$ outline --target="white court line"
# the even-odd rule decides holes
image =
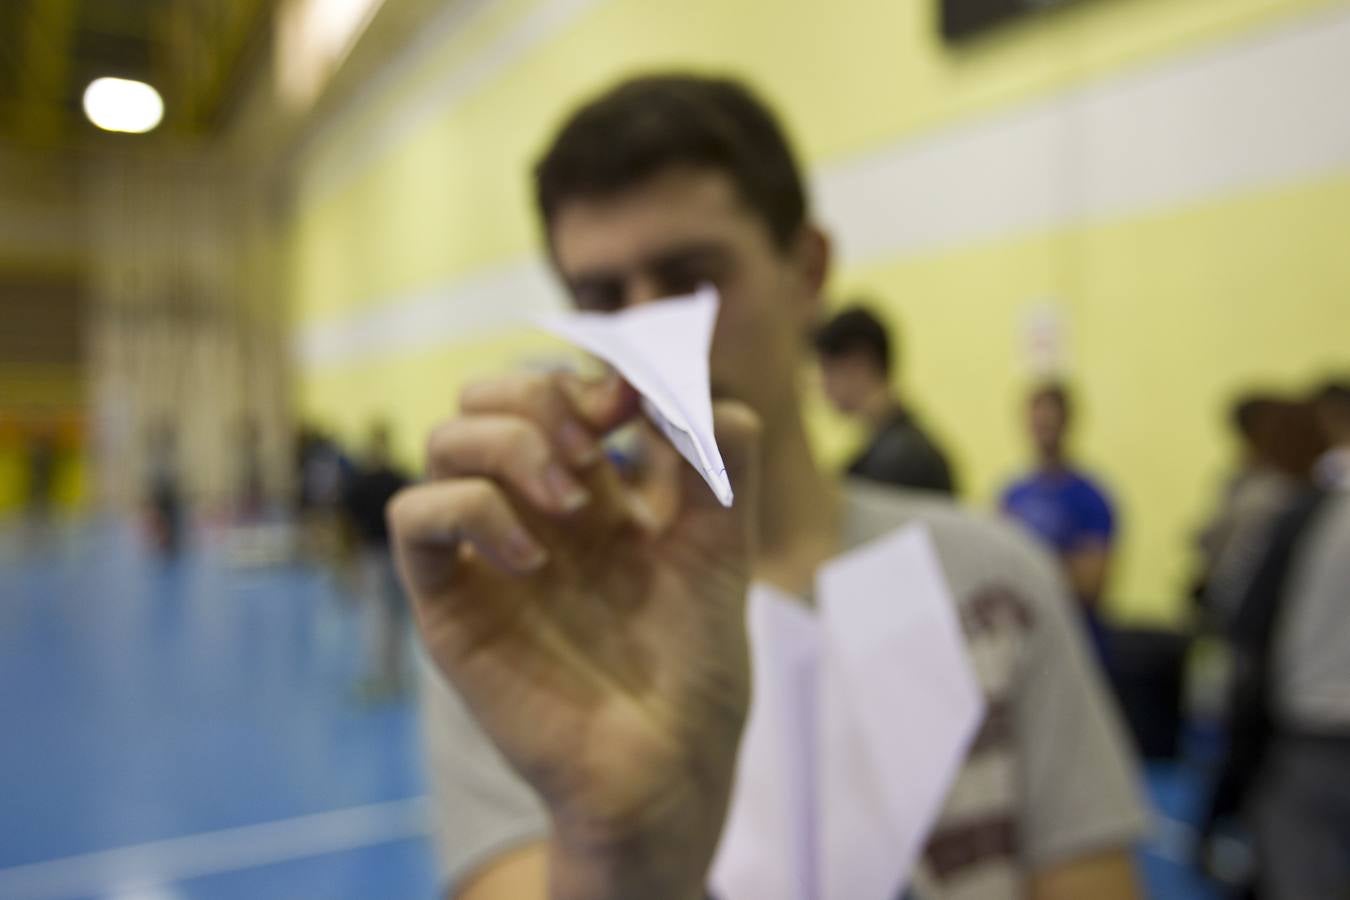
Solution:
[[[139,890],[193,878],[425,836],[430,828],[430,804],[425,796],[341,809],[282,820],[208,832],[0,869],[0,896],[8,900],[65,900],[99,894]]]

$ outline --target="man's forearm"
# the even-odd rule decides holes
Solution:
[[[1090,607],[1095,606],[1103,593],[1110,563],[1109,549],[1103,545],[1089,544],[1075,550],[1065,557],[1065,561],[1068,577],[1075,595],[1079,601]]]

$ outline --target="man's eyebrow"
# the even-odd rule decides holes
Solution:
[[[574,288],[578,286],[592,286],[602,284],[622,283],[626,277],[626,272],[616,269],[595,269],[591,270],[585,270],[565,276],[566,283]]]
[[[574,290],[580,287],[592,287],[625,282],[633,271],[650,271],[704,261],[720,262],[730,256],[730,249],[721,241],[693,241],[664,248],[641,260],[630,269],[600,268],[582,270],[566,277],[566,283]]]
[[[662,249],[641,262],[640,267],[648,270],[668,267],[706,259],[716,261],[726,258],[730,255],[730,250],[723,242],[707,241],[697,241]]]

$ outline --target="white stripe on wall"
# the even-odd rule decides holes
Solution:
[[[969,122],[820,169],[816,184],[821,217],[834,232],[846,264],[911,255],[1087,221],[1100,221],[1350,169],[1350,114],[1344,86],[1350,85],[1350,10],[1342,8],[1329,14],[1324,10],[1292,25],[1083,86],[982,120]]]
[[[845,266],[916,255],[1090,221],[1101,221],[1350,171],[1350,122],[1345,89],[1350,83],[1350,8],[1339,6],[1274,29],[1107,78],[980,119],[896,143],[881,150],[821,166],[813,173],[814,192],[821,218],[833,232]],[[314,368],[480,336],[559,302],[541,267],[533,258],[412,297],[375,304],[375,311],[307,326],[297,340],[303,366]]]
[[[0,896],[10,900],[63,900],[111,893],[136,892],[198,877],[420,837],[429,832],[430,812],[426,798],[412,799],[348,808],[283,820],[180,837],[150,843],[0,869]]]
[[[298,333],[294,350],[305,367],[320,367],[409,352],[485,337],[518,326],[534,314],[558,310],[562,304],[561,292],[542,261],[530,259],[481,272],[449,284],[393,299],[376,308],[308,326]]]

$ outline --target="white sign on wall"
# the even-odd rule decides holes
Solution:
[[[1047,378],[1065,374],[1069,369],[1069,343],[1067,315],[1063,305],[1055,300],[1041,300],[1029,306],[1022,316],[1020,358],[1025,369],[1033,378]]]

